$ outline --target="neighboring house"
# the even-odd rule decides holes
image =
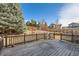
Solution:
[[[54,24],[51,24],[47,27],[51,29],[54,27]]]
[[[61,30],[61,24],[52,24],[49,26],[49,30],[53,32],[53,31],[58,32],[62,31]]]
[[[61,24],[59,24],[58,19],[57,19],[55,23],[50,24],[50,26],[49,27],[51,31],[59,32],[60,32],[62,27],[61,28]],[[52,29],[53,30],[51,30],[51,29]]]
[[[71,22],[73,23],[70,23],[68,27],[71,28],[79,28],[79,23]]]
[[[62,32],[66,33],[64,32],[69,33],[75,32],[73,33],[79,33],[79,23],[77,23],[73,22],[69,24],[68,27],[62,27]]]
[[[66,27],[62,27],[62,32],[63,32],[66,33],[64,32],[68,33],[72,33],[72,32],[76,34],[79,34],[79,23],[71,22],[73,23],[71,23]]]

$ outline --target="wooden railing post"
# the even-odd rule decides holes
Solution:
[[[2,48],[4,43],[3,42],[4,41],[2,37],[2,46]]]
[[[11,47],[14,47],[14,42],[13,44],[14,40],[13,38],[12,40],[13,36],[10,37],[11,39]]]
[[[37,36],[37,32],[36,35],[36,40],[38,40]]]
[[[51,39],[50,34],[52,33],[49,33],[49,39]]]
[[[44,41],[46,39],[45,34],[44,32]]]
[[[3,37],[1,35],[0,42],[0,54],[3,47]]]
[[[60,33],[60,40],[62,40],[62,33]]]
[[[7,35],[5,35],[5,47],[7,47]]]
[[[53,35],[54,37],[55,40],[55,31]]]
[[[73,35],[74,37],[73,33],[73,29],[72,31],[71,40],[73,43]]]
[[[26,41],[25,40],[25,36],[26,36],[24,32],[24,45]]]

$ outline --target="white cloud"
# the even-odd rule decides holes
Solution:
[[[67,4],[60,10],[59,14],[60,18],[59,19],[59,23],[63,24],[62,25],[62,26],[66,26],[70,23],[72,22],[76,22],[79,23],[79,4],[73,4],[75,3],[71,4]]]

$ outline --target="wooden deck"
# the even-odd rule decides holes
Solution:
[[[16,46],[12,48],[3,48],[2,53],[1,51],[1,56],[78,56],[79,54],[79,44],[74,44],[73,42],[73,44],[68,42],[56,40],[39,40],[41,41],[30,42],[32,43],[21,44]]]

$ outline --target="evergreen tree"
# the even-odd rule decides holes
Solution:
[[[37,22],[33,19],[31,19],[31,25],[36,26],[37,26]]]
[[[23,33],[25,28],[25,24],[24,21],[20,7],[20,5],[15,3],[6,3],[8,4],[3,3],[1,4],[0,5],[0,29],[4,30],[4,32],[11,29],[12,30],[13,30],[17,33]]]
[[[30,25],[30,21],[27,21],[26,24],[26,26],[29,26]]]

